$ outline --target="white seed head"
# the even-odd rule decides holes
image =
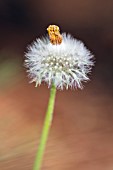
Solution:
[[[61,35],[63,39],[61,44],[55,45],[51,44],[51,43],[48,37],[41,39],[37,39],[30,47],[29,45],[28,51],[26,54],[25,64],[26,68],[28,68],[27,72],[28,72],[30,77],[32,80],[32,82],[36,82],[36,86],[41,84],[41,82],[46,82],[48,85],[49,88],[53,82],[57,89],[62,89],[64,88],[68,89],[68,87],[73,88],[82,88],[82,82],[90,79],[86,75],[90,72],[92,65],[93,67],[93,59],[92,61],[93,56],[90,52],[84,45],[81,41],[78,40],[73,38],[70,34],[66,35],[65,33]]]

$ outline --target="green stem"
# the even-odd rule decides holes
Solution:
[[[35,162],[34,165],[33,170],[40,170],[43,157],[46,144],[49,132],[49,131],[51,124],[53,116],[54,105],[56,92],[56,89],[54,85],[52,85],[50,93],[50,96],[47,110],[45,119],[43,128],[40,142],[36,156]]]

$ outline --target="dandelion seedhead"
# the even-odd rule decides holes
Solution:
[[[59,29],[59,27],[54,25],[50,25],[47,29],[49,36],[50,37],[47,36],[43,38],[38,38],[32,45],[28,47],[28,51],[26,54],[25,64],[26,68],[28,68],[27,72],[28,72],[31,79],[32,79],[31,82],[36,82],[36,86],[41,84],[43,82],[47,82],[49,88],[53,83],[57,89],[61,89],[61,90],[65,87],[66,89],[71,88],[82,88],[82,82],[85,81],[89,80],[89,79],[87,75],[91,70],[92,65],[93,67],[93,59],[92,61],[93,56],[90,52],[84,45],[82,42],[74,38],[69,34],[63,33],[61,36]]]

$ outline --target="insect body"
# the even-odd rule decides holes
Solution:
[[[49,27],[47,29],[51,43],[54,45],[61,44],[62,42],[62,35],[60,34],[60,30],[58,26],[54,25],[49,25]]]

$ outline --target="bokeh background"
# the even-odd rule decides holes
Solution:
[[[31,170],[32,168],[37,148],[39,141],[49,95],[49,90],[45,84],[35,89],[34,84],[29,84],[25,68],[23,67],[24,57],[27,45],[29,44],[38,37],[46,34],[46,29],[49,24],[56,24],[60,26],[62,32],[68,32],[78,39],[81,39],[92,52],[95,56],[95,65],[90,76],[91,81],[86,84],[84,90],[66,91],[58,91],[55,106],[54,118],[45,153],[42,170],[112,170],[113,168],[113,1],[97,0],[29,0],[0,0],[0,170]]]

